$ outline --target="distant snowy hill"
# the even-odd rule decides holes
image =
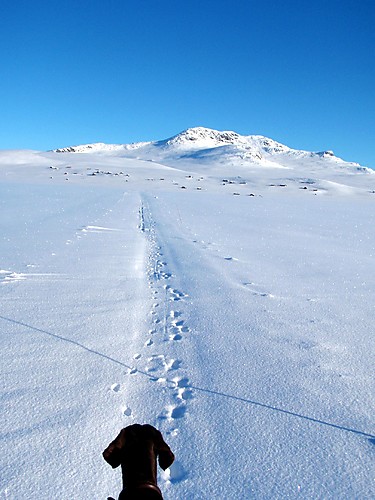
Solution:
[[[375,173],[370,169],[361,166],[357,163],[347,162],[335,156],[332,151],[312,152],[293,149],[274,140],[260,135],[252,135],[244,136],[232,131],[219,131],[202,127],[194,127],[186,130],[168,139],[148,142],[141,142],[130,144],[110,144],[98,143],[74,146],[56,149],[55,152],[62,153],[93,153],[106,154],[151,161],[157,161],[169,165],[179,161],[217,162],[227,164],[246,165],[255,164],[260,166],[278,168],[292,168],[302,161],[307,165],[345,168],[351,171],[360,171],[368,173]]]

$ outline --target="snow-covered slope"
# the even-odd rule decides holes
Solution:
[[[125,145],[114,144],[96,143],[62,148],[54,150],[55,152],[62,153],[105,153],[116,152],[131,151],[143,147],[152,143],[146,142],[138,142],[140,143],[124,144]]]
[[[219,131],[202,127],[194,127],[186,130],[168,139],[159,141],[117,145],[99,143],[68,147],[55,150],[55,152],[116,154],[126,157],[136,157],[140,159],[160,161],[169,164],[173,162],[185,160],[218,161],[227,165],[233,163],[245,165],[253,164],[277,168],[292,168],[295,163],[303,160],[308,164],[314,163],[325,167],[334,165],[351,170],[362,170],[372,174],[372,170],[355,163],[345,161],[335,156],[332,151],[312,152],[292,149],[280,143],[266,137],[258,135],[243,136],[235,132],[229,131]]]
[[[0,491],[2,499],[102,499],[119,494],[122,474],[106,464],[100,454],[124,425],[147,422],[159,428],[176,456],[175,464],[158,478],[165,500],[337,498],[375,498],[373,476],[375,388],[373,326],[375,295],[375,174],[330,155],[292,150],[267,138],[196,128],[163,141],[125,146],[98,145],[82,146],[71,152],[0,151],[0,347],[2,354]]]

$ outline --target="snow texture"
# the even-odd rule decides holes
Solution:
[[[1,468],[0,499],[102,499],[119,494],[122,475],[104,462],[101,453],[122,427],[134,423],[149,423],[160,429],[176,456],[176,463],[158,478],[165,499],[374,498],[373,462],[375,441],[374,416],[374,345],[373,326],[375,295],[375,172],[335,157],[331,151],[316,153],[294,150],[262,136],[248,136],[196,127],[167,140],[129,145],[86,145],[49,152],[0,151],[0,194],[1,226],[0,249],[0,344],[2,353]]]

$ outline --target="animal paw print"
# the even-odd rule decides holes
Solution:
[[[171,358],[172,359],[167,359],[164,355],[160,354],[156,354],[148,358],[148,364],[146,367],[146,371],[149,373],[159,372],[161,371],[165,373],[168,372],[179,369],[182,363],[180,360],[175,359]]]
[[[188,297],[188,295],[176,289],[175,289],[168,285],[164,286],[169,294],[169,300],[172,301],[179,301],[184,299],[184,298]]]
[[[128,406],[124,405],[126,406],[123,406],[121,410],[123,415],[123,416],[130,417],[132,414],[132,409]]]
[[[160,371],[164,369],[165,358],[164,355],[161,355],[155,354],[148,358],[148,363],[146,367],[146,371],[149,373],[152,373]]]
[[[170,332],[169,337],[170,340],[180,340],[183,338],[181,334],[189,332],[189,329],[185,324],[184,320],[178,319],[179,315],[177,312],[178,316],[174,315],[171,317],[173,317],[169,331]],[[174,311],[171,312],[175,313]]]
[[[169,483],[175,484],[187,479],[188,475],[182,464],[177,460],[175,460],[171,467],[165,471],[163,471],[161,476],[164,481],[168,484]],[[172,432],[171,435],[173,435]]]
[[[181,404],[179,405],[167,405],[159,416],[159,419],[163,419],[171,421],[174,420],[183,418],[185,415],[187,408],[185,404]]]
[[[173,380],[175,388],[175,395],[176,399],[181,401],[185,401],[189,400],[193,398],[193,391],[191,387],[190,386],[189,380],[186,376],[181,378],[176,378]]]

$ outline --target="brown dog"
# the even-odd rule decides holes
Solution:
[[[104,458],[114,469],[120,465],[122,467],[123,488],[118,500],[162,500],[163,498],[160,490],[157,484],[157,468],[156,461],[157,457],[161,468],[165,470],[174,462],[174,455],[164,440],[160,431],[148,424],[143,425],[135,424],[122,429],[114,441],[107,447],[103,453]]]

